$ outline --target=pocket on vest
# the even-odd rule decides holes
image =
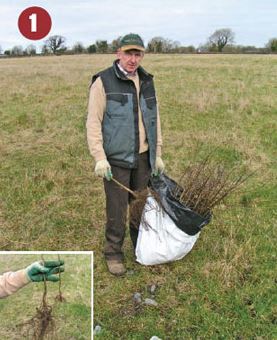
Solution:
[[[116,93],[108,93],[106,96],[107,100],[110,100],[115,101],[121,103],[121,105],[125,105],[128,101],[128,94]]]
[[[151,110],[155,107],[156,107],[157,102],[156,97],[152,97],[148,98],[145,98],[146,106]]]
[[[155,96],[151,96],[153,97],[143,98],[142,97],[141,103],[141,107],[145,123],[147,121],[148,121],[148,125],[149,123],[150,125],[149,120],[154,119],[157,117],[157,101]]]
[[[130,103],[128,96],[130,96],[127,94],[115,93],[111,93],[106,95],[106,100],[107,98],[106,105],[106,111],[108,115],[112,118],[112,117],[125,118],[128,113],[131,110]]]

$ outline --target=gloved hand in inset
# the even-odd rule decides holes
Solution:
[[[64,272],[64,262],[65,261],[62,260],[58,261],[39,261],[35,262],[28,266],[25,270],[28,278],[33,282],[40,282],[44,281],[44,278],[48,281],[56,282],[59,281],[59,276],[54,274],[58,274],[60,272]]]
[[[97,162],[96,161],[95,172],[96,176],[104,178],[104,177],[109,181],[111,180],[113,176],[111,171],[111,167],[109,163],[106,159],[102,160],[101,160]]]
[[[153,176],[158,176],[164,172],[165,166],[161,158],[162,157],[157,156],[156,158],[155,169],[153,173]]]

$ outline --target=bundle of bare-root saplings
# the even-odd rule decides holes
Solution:
[[[180,202],[193,211],[203,217],[207,217],[211,215],[214,208],[224,201],[231,193],[245,182],[251,174],[248,174],[238,166],[228,168],[221,163],[214,161],[209,154],[204,160],[190,165],[186,167],[173,193],[173,194]]]
[[[223,202],[229,195],[246,181],[251,174],[247,174],[240,166],[235,166],[231,168],[224,166],[222,162],[218,162],[214,160],[211,153],[201,161],[191,164],[186,167],[177,183],[173,180],[164,174],[160,176],[151,178],[149,188],[141,191],[132,191],[128,188],[124,186],[114,178],[112,179],[124,190],[129,191],[132,197],[130,208],[130,214],[135,226],[141,223],[146,227],[150,226],[145,217],[146,212],[155,208],[155,206],[150,204],[145,206],[146,200],[149,195],[154,197],[159,206],[165,210],[176,223],[180,216],[186,216],[184,231],[190,234],[194,234],[199,231],[202,227],[210,222],[214,208]],[[196,224],[198,226],[195,231]]]
[[[36,314],[29,320],[22,323],[17,326],[21,328],[23,337],[29,339],[37,340],[50,339],[55,339],[55,334],[56,326],[55,319],[52,312],[53,310],[52,306],[48,303],[47,298],[47,281],[44,275],[44,289],[40,306],[36,308]],[[61,279],[61,273],[60,268],[58,273],[59,277],[59,290],[58,294],[55,298],[55,301],[64,302],[65,300],[62,294],[61,287],[62,282]],[[61,258],[58,255],[59,263]],[[43,257],[41,262],[45,263],[44,262]]]

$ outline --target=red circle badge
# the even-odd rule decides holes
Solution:
[[[18,28],[22,35],[28,39],[33,40],[39,40],[45,37],[50,31],[52,24],[51,18],[48,12],[44,8],[33,6],[35,7],[30,7],[25,9],[20,15],[18,19]]]

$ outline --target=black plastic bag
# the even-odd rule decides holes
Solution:
[[[164,174],[160,174],[162,175],[151,177],[150,182],[150,187],[159,195],[164,211],[169,215],[176,225],[176,226],[187,234],[192,236],[198,233],[203,227],[209,223],[211,219],[211,215],[207,217],[203,217],[190,209],[183,204],[174,197],[173,192],[181,192],[182,189],[180,187],[176,182]]]

